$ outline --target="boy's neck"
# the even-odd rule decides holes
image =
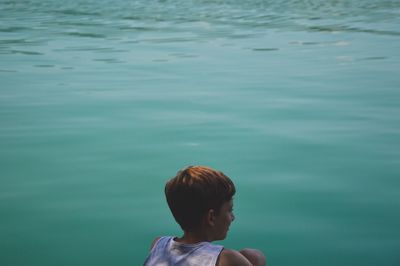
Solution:
[[[187,232],[186,230],[181,238],[176,238],[175,241],[182,243],[189,244],[193,244],[201,242],[209,242],[213,241],[213,239],[209,233],[205,231],[201,230],[203,231],[193,232]]]

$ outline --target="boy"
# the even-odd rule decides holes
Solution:
[[[165,193],[168,205],[175,219],[184,232],[182,237],[158,237],[152,242],[150,254],[144,264],[146,266],[227,266],[266,266],[266,258],[260,251],[253,249],[246,249],[238,251],[226,249],[222,246],[211,244],[212,241],[225,239],[231,223],[235,218],[233,214],[233,196],[236,191],[233,182],[221,172],[205,166],[191,166],[178,172],[176,176],[167,182],[165,189]]]

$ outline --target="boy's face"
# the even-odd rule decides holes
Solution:
[[[235,218],[235,217],[233,213],[233,199],[230,199],[232,200],[226,202],[222,205],[219,213],[215,217],[215,240],[221,240],[225,239],[231,223]]]

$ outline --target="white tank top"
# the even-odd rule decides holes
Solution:
[[[143,266],[215,266],[219,255],[223,249],[223,246],[211,244],[210,242],[202,242],[195,244],[185,244],[174,241],[174,237],[168,236],[164,236],[157,241],[151,250],[150,254],[146,260]]]

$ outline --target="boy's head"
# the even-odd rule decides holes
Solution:
[[[213,210],[217,215],[223,204],[231,200],[236,191],[233,182],[225,175],[221,172],[205,166],[190,166],[178,172],[176,176],[167,182],[165,188],[165,192],[168,204],[175,219],[184,231],[192,232],[199,229],[205,216],[209,210]]]

